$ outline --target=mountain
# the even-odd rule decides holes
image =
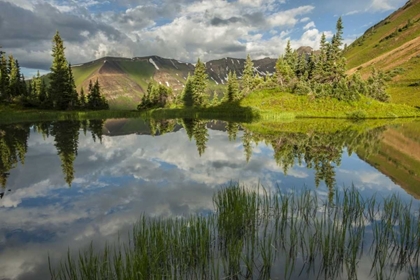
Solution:
[[[189,73],[193,74],[195,68],[193,64],[181,62],[177,60],[164,58],[156,56],[150,56],[146,57],[125,58],[113,57],[106,57],[90,62],[78,65],[74,65],[72,68],[78,90],[83,87],[86,93],[90,81],[94,82],[97,78],[102,88],[102,92],[109,101],[112,109],[134,109],[140,101],[147,88],[148,83],[152,80],[154,80],[173,89],[175,94],[181,93]],[[213,60],[206,63],[207,73],[209,77],[209,92],[219,92],[223,91],[224,85],[227,81],[227,76],[229,71],[235,71],[238,77],[242,76],[245,63],[245,59],[229,58],[225,58],[217,60]],[[274,73],[276,60],[271,58],[266,58],[254,61],[254,72],[262,76]]]
[[[390,87],[388,90],[391,95],[391,102],[399,103],[403,103],[415,106],[420,106],[420,98],[417,97],[420,90],[420,0],[410,0],[402,7],[380,22],[370,28],[359,38],[352,43],[345,51],[345,57],[347,58],[349,75],[358,71],[362,76],[367,77],[373,67],[386,71],[391,80]]]
[[[383,132],[382,139],[377,147],[378,151],[367,157],[365,151],[361,150],[357,151],[358,155],[381,172],[391,178],[394,182],[402,187],[410,194],[416,198],[420,198],[420,131],[418,122],[413,122],[402,125],[396,128],[390,127]]]

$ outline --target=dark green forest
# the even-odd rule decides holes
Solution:
[[[30,80],[26,80],[21,71],[18,60],[14,58],[12,54],[7,57],[6,52],[0,52],[0,105],[9,105],[16,104],[28,108],[48,109],[57,110],[78,110],[82,109],[93,110],[98,110],[109,109],[108,101],[101,95],[101,90],[98,80],[93,85],[91,80],[86,96],[82,88],[80,93],[77,92],[73,75],[71,64],[66,60],[64,43],[57,31],[53,39],[52,55],[53,59],[51,68],[51,72],[48,76],[48,85],[46,81],[47,78],[40,75],[39,70],[37,75]]]

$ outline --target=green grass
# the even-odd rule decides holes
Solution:
[[[118,110],[113,111],[109,110],[101,111],[59,111],[37,110],[33,110],[23,109],[23,110],[8,108],[0,108],[0,124],[14,123],[23,122],[44,121],[77,120],[97,119],[118,118],[135,118],[144,115],[144,113],[136,111],[116,111]]]
[[[374,28],[366,32],[364,36],[357,39],[345,52],[345,56],[348,62],[348,69],[356,67],[380,55],[390,51],[419,36],[420,34],[420,21],[414,22],[412,26],[405,30],[398,33],[396,37],[381,42],[379,41],[397,29],[406,25],[409,19],[416,20],[419,18],[420,10],[420,1],[413,1],[413,4],[408,8],[404,10],[402,14],[393,17],[388,21],[384,21]]]
[[[212,107],[198,107],[184,108],[162,109],[156,109],[147,111],[147,116],[151,118],[158,119],[174,119],[178,118],[211,119],[215,119],[227,121],[248,122],[255,120],[259,118],[259,114],[258,110],[252,110],[251,108],[238,106],[238,104],[223,104],[218,106]]]
[[[117,242],[113,247],[109,245],[99,254],[92,246],[75,257],[71,252],[59,263],[49,260],[51,279],[274,279],[294,279],[298,277],[324,279],[356,279],[363,273],[366,278],[366,269],[370,269],[369,277],[380,279],[394,279],[404,275],[413,279],[418,277],[417,266],[420,254],[418,239],[420,235],[420,225],[411,204],[406,204],[394,194],[384,198],[374,196],[364,199],[356,189],[344,189],[328,200],[311,191],[287,192],[275,191],[271,193],[260,187],[252,189],[231,184],[227,189],[220,189],[213,198],[215,208],[213,213],[205,216],[198,215],[185,218],[151,218],[143,216],[134,227],[128,243]]]
[[[400,75],[396,76],[390,84],[388,92],[391,96],[391,102],[396,103],[403,104],[407,104],[412,106],[416,106],[420,107],[420,86],[413,85],[420,81],[420,55],[411,59],[405,63],[400,66],[406,71]]]
[[[142,87],[145,91],[147,88],[147,80],[153,79],[153,76],[155,72],[155,69],[153,65],[147,62],[135,61],[119,61],[118,63],[119,65],[125,72],[130,78],[132,80]]]
[[[253,92],[241,101],[240,105],[244,107],[249,107],[260,112],[261,118],[274,119],[293,115],[297,118],[338,118],[361,119],[399,118],[404,117],[415,117],[420,116],[420,110],[409,106],[389,103],[384,103],[368,98],[362,96],[359,101],[349,102],[345,102],[332,98],[312,98],[308,96],[295,95],[287,93],[282,93],[275,90],[262,90]]]
[[[388,120],[390,119],[372,119],[360,121],[354,121],[346,119],[324,119],[320,120],[317,118],[304,118],[306,119],[283,120],[268,121],[266,120],[256,120],[250,123],[243,124],[243,126],[253,132],[266,136],[275,136],[281,133],[287,132],[290,133],[327,133],[332,133],[345,130],[350,130],[362,133],[375,128],[384,126],[405,124],[413,122],[413,119],[409,118]]]
[[[99,61],[99,60],[80,66],[72,67],[72,69],[75,80],[76,87],[80,87],[84,81],[86,81],[93,73],[99,69],[99,68],[103,63],[103,61]]]

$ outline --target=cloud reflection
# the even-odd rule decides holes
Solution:
[[[286,190],[314,186],[316,171],[307,168],[304,162],[290,166],[285,176],[282,163],[275,159],[275,152],[271,146],[261,142],[252,144],[254,150],[249,162],[242,143],[245,131],[238,131],[235,140],[223,131],[209,130],[205,150],[200,154],[195,141],[188,136],[188,131],[183,129],[159,136],[143,135],[130,135],[114,137],[102,136],[102,143],[93,141],[91,135],[78,131],[77,144],[77,155],[73,162],[74,179],[70,189],[63,178],[62,164],[57,154],[57,144],[53,137],[46,137],[40,132],[31,133],[24,165],[19,165],[10,171],[7,187],[13,190],[0,201],[0,271],[5,279],[48,279],[47,254],[55,261],[66,253],[67,248],[77,249],[87,245],[93,239],[98,246],[120,234],[123,239],[132,225],[144,213],[150,216],[175,217],[198,213],[205,214],[213,210],[212,196],[217,188],[232,181],[238,181],[251,186],[259,183],[270,190],[278,186]],[[362,189],[368,187],[373,191],[384,193],[383,185],[398,191],[398,186],[354,155],[350,157],[340,151],[341,163],[335,178],[338,186],[354,184]],[[321,193],[328,193],[324,183],[318,188]],[[371,182],[381,182],[380,186]]]

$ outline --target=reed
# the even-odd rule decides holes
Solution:
[[[360,277],[359,264],[362,258],[372,260],[370,276],[377,279],[392,279],[404,273],[413,279],[418,279],[420,225],[417,212],[411,204],[406,204],[397,196],[363,198],[355,188],[336,190],[333,199],[324,198],[312,191],[282,193],[279,189],[270,193],[262,187],[250,188],[234,184],[216,192],[213,199],[214,211],[212,215],[170,219],[152,218],[143,216],[133,228],[128,243],[116,242],[114,246],[107,245],[101,253],[96,253],[92,245],[74,257],[69,250],[66,258],[58,264],[50,264],[51,279],[248,279],[259,278],[263,279],[278,278],[285,279],[306,278],[331,279],[356,279]]]

